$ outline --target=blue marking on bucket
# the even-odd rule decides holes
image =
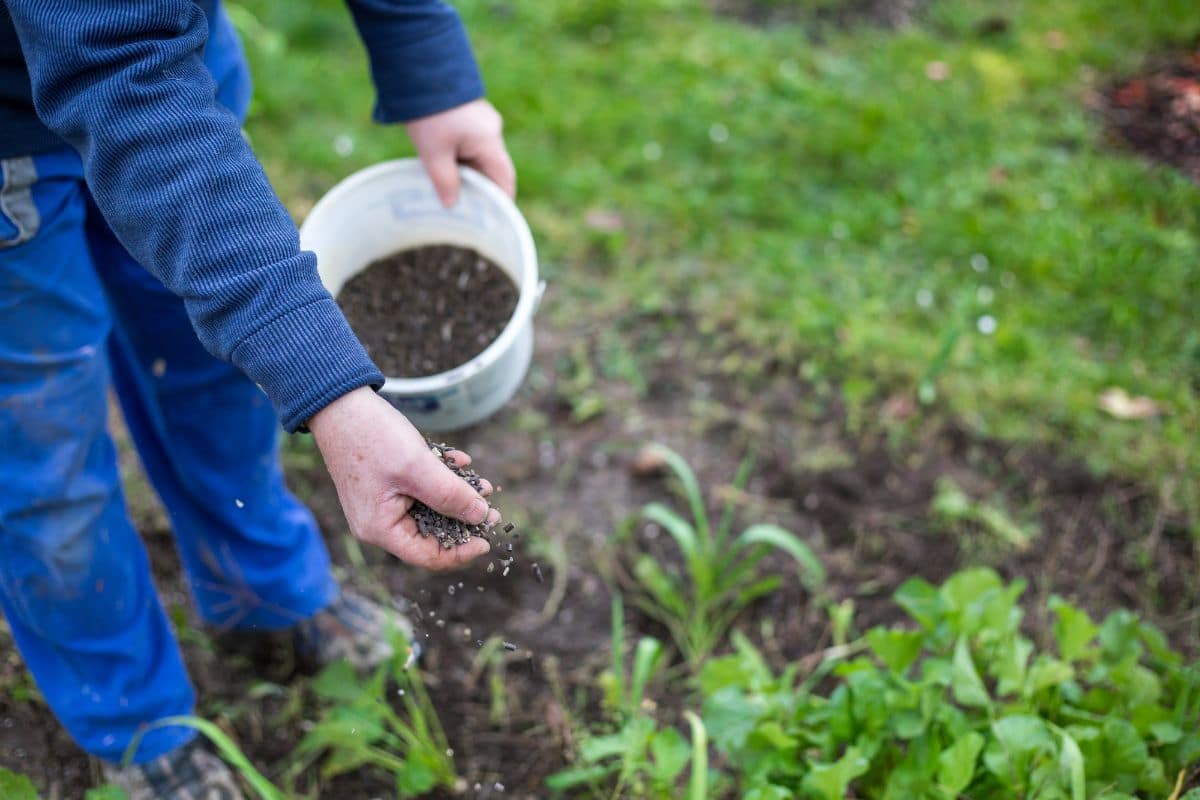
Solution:
[[[389,193],[388,200],[394,217],[399,218],[412,215],[414,211],[423,212],[428,210],[428,202],[427,198],[431,190],[419,189],[410,189],[406,190],[397,190]]]
[[[413,397],[393,397],[388,398],[393,406],[403,412],[407,412],[414,411],[427,413],[437,411],[440,407],[440,403],[439,398],[435,396]]]

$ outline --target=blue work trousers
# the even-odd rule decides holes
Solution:
[[[0,605],[18,648],[52,710],[85,752],[117,762],[140,729],[166,716],[192,713],[194,696],[176,641],[154,588],[146,552],[128,517],[118,473],[116,449],[107,427],[109,389],[114,389],[147,474],[167,509],[190,590],[203,620],[220,629],[287,628],[329,604],[337,593],[324,544],[310,512],[285,488],[278,451],[279,426],[267,397],[235,368],[204,351],[191,327],[182,302],[129,256],[106,224],[87,188],[78,156],[67,149],[4,161],[0,203]],[[145,733],[134,762],[152,760],[195,735],[186,727],[164,727]],[[247,89],[237,70],[221,88],[243,112]]]

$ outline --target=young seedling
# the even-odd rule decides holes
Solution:
[[[772,549],[791,555],[798,564],[801,582],[811,591],[818,591],[824,582],[824,569],[810,548],[792,533],[773,524],[755,524],[733,537],[734,499],[727,500],[715,527],[711,524],[697,477],[682,457],[666,447],[655,445],[650,450],[662,460],[677,479],[690,512],[690,520],[662,503],[650,503],[641,510],[641,519],[660,525],[670,536],[683,556],[683,569],[680,573],[670,572],[652,555],[642,554],[634,561],[633,574],[641,590],[634,600],[639,608],[665,625],[688,663],[696,669],[723,639],[738,614],[754,601],[780,587],[780,576],[759,577],[759,566]],[[751,466],[750,459],[744,460],[735,475],[735,496],[748,482]]]
[[[398,797],[420,796],[438,787],[453,789],[457,782],[453,758],[435,709],[417,670],[405,667],[404,656],[397,656],[379,667],[366,681],[347,662],[338,662],[325,669],[313,682],[312,687],[318,697],[331,704],[324,715],[306,735],[297,748],[291,772],[293,779],[317,759],[323,758],[321,774],[325,778],[366,767],[380,768],[394,777]],[[404,653],[407,649],[405,642],[397,642],[396,653]]]
[[[676,728],[659,724],[646,701],[647,687],[665,667],[665,649],[661,642],[651,637],[642,637],[635,647],[631,664],[626,665],[624,612],[621,598],[617,594],[612,601],[612,664],[606,703],[617,712],[618,728],[612,733],[585,737],[579,748],[578,761],[582,765],[559,772],[546,780],[550,788],[561,791],[589,785],[596,796],[647,798],[651,800],[673,800],[682,796],[692,800],[704,800],[707,796],[707,741],[703,723],[691,712],[686,713],[692,733],[691,745]],[[686,794],[681,794],[678,783],[690,760],[693,766]]]

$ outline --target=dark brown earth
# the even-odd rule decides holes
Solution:
[[[901,619],[889,594],[911,574],[938,581],[965,564],[990,563],[1008,578],[1028,578],[1027,602],[1035,610],[1051,592],[1073,598],[1098,617],[1122,606],[1135,609],[1161,625],[1175,645],[1194,655],[1200,650],[1195,541],[1154,495],[1130,481],[1098,477],[1048,448],[1006,444],[977,436],[937,412],[920,408],[902,391],[851,412],[835,384],[801,380],[802,360],[737,343],[725,332],[680,312],[540,329],[534,369],[518,397],[489,423],[454,435],[493,482],[504,487],[499,502],[524,533],[517,565],[507,577],[485,571],[486,559],[454,575],[429,575],[368,552],[366,570],[355,566],[334,493],[307,438],[289,449],[292,484],[310,502],[326,530],[343,578],[370,592],[394,594],[418,602],[425,616],[418,633],[427,648],[422,663],[469,798],[546,798],[542,780],[565,764],[582,720],[598,715],[597,678],[608,663],[610,581],[620,581],[622,559],[613,546],[614,532],[643,502],[672,499],[665,479],[632,472],[634,456],[647,441],[662,442],[683,453],[694,467],[714,504],[731,495],[730,482],[739,460],[752,448],[758,449],[752,479],[736,498],[740,523],[774,521],[802,535],[827,564],[831,596],[855,601],[857,629]],[[230,730],[257,764],[279,780],[306,721],[317,715],[310,698],[282,688],[290,667],[278,659],[263,678],[252,662],[217,649],[192,626],[166,528],[145,510],[146,536],[166,603],[177,620],[205,714]],[[30,773],[49,796],[79,798],[90,777],[86,761],[58,731],[46,709],[12,694],[28,680],[6,644],[0,670],[0,764]],[[778,666],[828,645],[827,620],[794,579],[738,621]],[[1001,507],[1014,521],[1040,531],[1029,547],[1018,549],[976,525],[943,521],[929,511],[939,480],[952,479],[971,499]],[[363,772],[322,787],[321,796],[349,800],[394,796],[389,776]],[[479,642],[495,635],[518,646],[490,663],[478,663]],[[644,526],[634,530],[634,542],[671,563],[676,555]],[[629,612],[633,633],[662,634],[652,623]],[[1033,613],[1030,633],[1044,637],[1048,621]],[[668,689],[660,691],[664,714],[679,703]],[[794,568],[782,557],[768,566],[790,576]],[[311,789],[316,776],[306,775],[298,785]]]
[[[336,298],[345,316],[381,370],[389,377],[421,377],[441,373],[462,365],[481,352],[498,337],[517,307],[518,289],[505,271],[473,250],[446,245],[407,249],[375,262],[346,282]]]
[[[1100,105],[1112,131],[1122,142],[1148,157],[1174,166],[1196,181],[1200,182],[1200,49],[1156,59],[1143,74],[1113,82],[1103,94]]]

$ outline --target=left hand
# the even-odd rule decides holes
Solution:
[[[486,100],[478,99],[457,107],[406,123],[406,129],[443,205],[449,209],[457,200],[460,184],[458,165],[463,164],[475,168],[497,184],[510,198],[515,197],[516,173],[504,143],[502,132],[503,122],[500,113]]]

